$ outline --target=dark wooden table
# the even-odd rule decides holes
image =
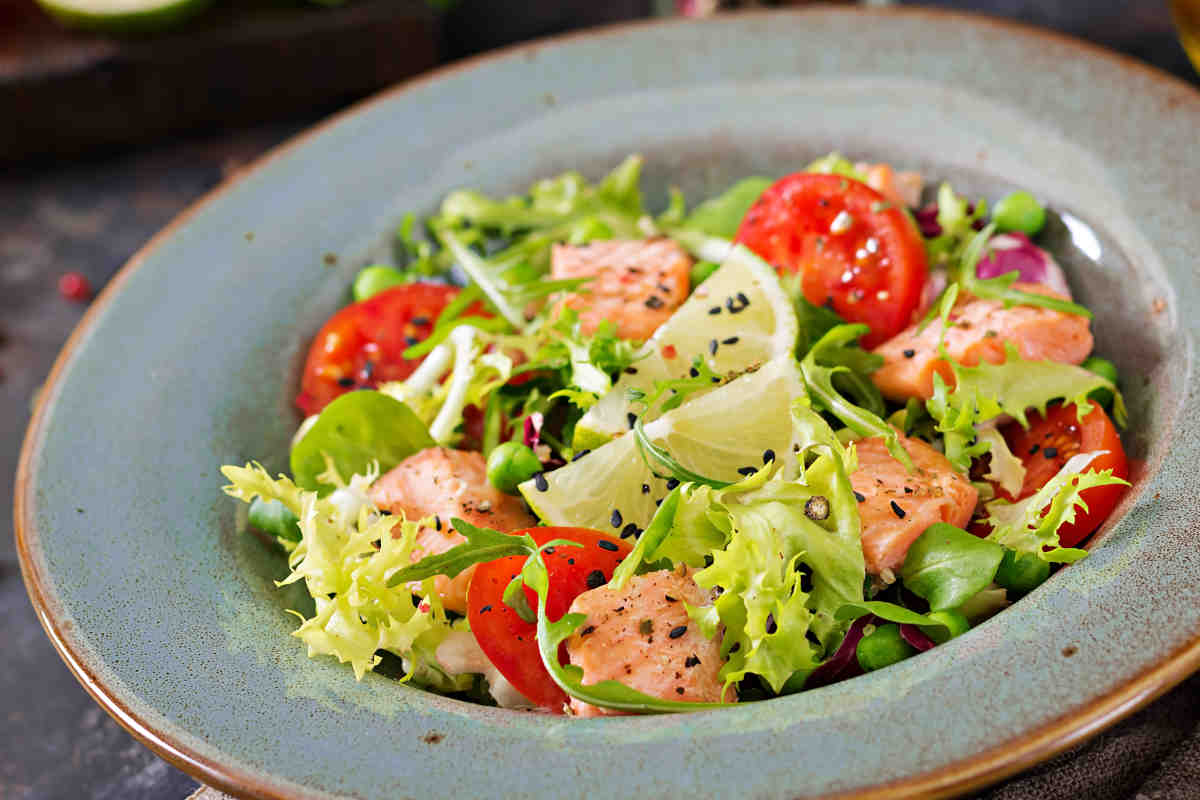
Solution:
[[[0,170],[0,509],[11,508],[13,473],[32,398],[60,347],[85,308],[61,298],[56,289],[57,276],[71,269],[84,273],[97,288],[104,285],[131,254],[171,218],[233,170],[328,113],[329,107],[305,112],[298,118],[249,128],[174,139],[126,153]],[[182,798],[199,787],[193,779],[173,769],[129,737],[78,686],[45,638],[25,595],[16,560],[9,513],[0,517],[0,800],[91,798],[99,799]],[[1196,738],[1200,704],[1200,678],[1193,678],[1170,694],[1092,742],[986,794],[993,797],[1061,797],[1062,775],[1103,760],[1131,738],[1148,743],[1148,763],[1125,765],[1106,797],[1200,797],[1200,785],[1189,795],[1155,786],[1157,763]],[[1033,4],[1019,0],[995,0],[989,3],[942,2],[937,5],[979,7],[1064,30],[1117,48],[1199,84],[1171,32],[1163,3],[1051,2]]]

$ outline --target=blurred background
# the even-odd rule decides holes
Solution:
[[[52,650],[25,596],[16,559],[10,513],[17,454],[37,389],[90,299],[137,249],[190,203],[273,146],[352,102],[410,76],[479,52],[553,33],[639,18],[713,15],[750,7],[795,5],[799,3],[704,0],[522,0],[32,0],[0,0],[0,512],[0,767],[0,800],[35,798],[185,798],[203,788],[140,746],[88,698]],[[1160,701],[1091,742],[980,796],[990,798],[1075,797],[1079,773],[1108,770],[1108,798],[1200,798],[1200,678],[1192,678]],[[1200,0],[931,0],[926,5],[989,13],[1068,33],[1135,57],[1200,86],[1184,47],[1200,58]],[[1120,759],[1135,742],[1140,759]]]

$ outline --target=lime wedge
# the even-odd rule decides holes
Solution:
[[[648,438],[668,451],[684,467],[703,476],[727,482],[740,481],[747,467],[759,468],[774,455],[788,469],[794,468],[793,431],[790,412],[792,403],[806,392],[796,361],[789,353],[669,412],[644,427]],[[590,527],[633,534],[647,526],[657,506],[669,490],[667,480],[655,476],[642,457],[634,434],[618,437],[581,458],[540,478],[523,483],[518,488],[537,516],[546,524]]]
[[[645,346],[647,355],[621,376],[615,385],[586,413],[576,426],[573,442],[575,449],[593,449],[628,430],[630,406],[626,393],[631,387],[649,392],[656,380],[685,378],[697,354],[703,357],[714,372],[720,375],[738,374],[794,350],[799,326],[792,302],[772,268],[753,253],[740,245],[734,247],[720,268],[693,292],[687,301],[657,330]]]
[[[40,6],[61,23],[70,27],[114,33],[135,33],[159,31],[184,21],[209,6],[213,0],[37,0]]]

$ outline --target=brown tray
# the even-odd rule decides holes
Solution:
[[[112,37],[65,30],[49,19],[29,0],[0,0],[0,135],[0,162],[37,156],[67,156],[144,142],[171,132],[245,124],[345,101],[429,68],[439,61],[439,29],[437,16],[423,0],[357,0],[333,9],[297,2],[224,0],[178,30],[149,37]]]

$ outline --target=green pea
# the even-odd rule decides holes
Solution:
[[[406,282],[405,275],[393,267],[381,265],[367,266],[359,272],[354,281],[352,290],[355,301],[365,300],[385,290]]]
[[[871,671],[894,664],[915,654],[916,650],[902,638],[899,626],[895,624],[884,624],[860,640],[856,649],[857,660],[864,670]]]
[[[520,443],[511,441],[500,444],[492,450],[487,460],[487,478],[492,485],[506,493],[515,494],[519,484],[530,478],[543,468],[531,448]]]
[[[1118,372],[1116,366],[1109,360],[1098,357],[1089,357],[1080,365],[1085,369],[1110,381],[1115,385],[1118,379]],[[1111,410],[1114,398],[1111,390],[1107,388],[1099,388],[1091,392],[1088,396],[1107,410]]]
[[[697,261],[691,269],[690,278],[692,287],[698,286],[706,280],[718,269],[720,265],[714,262],[708,261]]]
[[[1007,548],[995,576],[995,582],[1013,593],[1022,594],[1028,593],[1045,581],[1050,575],[1050,564],[1032,553],[1019,554]]]
[[[261,497],[256,497],[251,501],[248,513],[248,520],[250,525],[268,534],[293,541],[300,541],[302,537],[298,524],[298,517],[279,500],[265,500]]]
[[[1045,208],[1028,191],[1016,191],[1001,199],[994,208],[992,218],[1000,232],[1018,231],[1030,236],[1036,235],[1044,226],[1046,219]]]
[[[964,633],[970,629],[970,623],[962,613],[956,610],[944,610],[928,613],[928,618],[945,626],[936,625],[920,626],[921,630],[937,644],[941,644]]]

